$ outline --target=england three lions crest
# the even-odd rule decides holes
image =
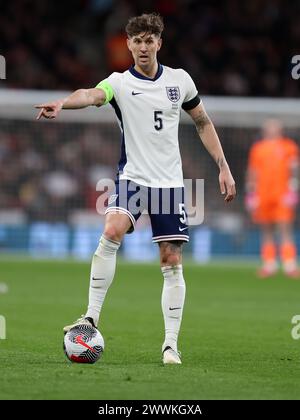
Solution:
[[[180,98],[180,91],[179,87],[166,87],[167,95],[169,100],[174,103],[174,102],[178,102]]]

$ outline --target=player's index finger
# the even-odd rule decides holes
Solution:
[[[39,120],[41,118],[43,111],[44,110],[40,110],[36,119]]]
[[[53,104],[49,103],[45,103],[41,104],[35,105],[35,108],[48,108],[53,106]]]

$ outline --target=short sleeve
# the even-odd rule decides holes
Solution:
[[[107,78],[103,80],[96,85],[96,88],[102,89],[105,92],[106,96],[105,105],[109,102],[115,97],[117,98],[119,94],[120,86],[120,73],[114,72]]]
[[[185,93],[183,102],[182,107],[185,111],[190,110],[196,107],[201,101],[196,87],[194,82],[189,74],[185,71],[184,70],[185,86]]]

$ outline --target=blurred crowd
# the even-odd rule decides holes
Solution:
[[[212,0],[146,0],[142,2],[135,0],[73,0],[69,2],[39,2],[35,0],[14,0],[1,4],[0,25],[0,54],[5,56],[7,64],[7,80],[0,86],[19,88],[42,89],[60,89],[73,90],[77,88],[93,86],[113,71],[124,71],[132,62],[125,43],[124,28],[129,17],[144,12],[158,11],[164,18],[166,28],[163,34],[163,47],[160,53],[160,61],[166,65],[185,68],[193,77],[201,94],[222,95],[271,96],[297,97],[300,92],[300,85],[291,76],[291,58],[299,53],[300,37],[299,15],[300,11],[300,2],[296,0],[253,0],[246,2],[235,0],[218,1]]]
[[[95,211],[96,201],[99,194],[96,190],[97,181],[104,178],[115,179],[115,166],[118,158],[119,144],[117,140],[119,136],[111,126],[108,134],[103,135],[105,129],[95,128],[77,124],[72,127],[68,124],[46,124],[38,128],[35,123],[15,122],[8,125],[0,124],[0,177],[1,181],[0,192],[0,208],[4,210],[12,208],[19,208],[25,210],[28,220],[61,221],[67,219],[71,211],[75,209],[91,209]],[[116,141],[110,142],[112,135]]]

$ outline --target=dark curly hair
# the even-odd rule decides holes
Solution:
[[[149,14],[143,14],[140,16],[133,17],[129,19],[128,23],[125,29],[128,37],[132,37],[141,33],[146,33],[153,34],[160,37],[163,31],[164,27],[163,19],[159,14],[155,13]]]

